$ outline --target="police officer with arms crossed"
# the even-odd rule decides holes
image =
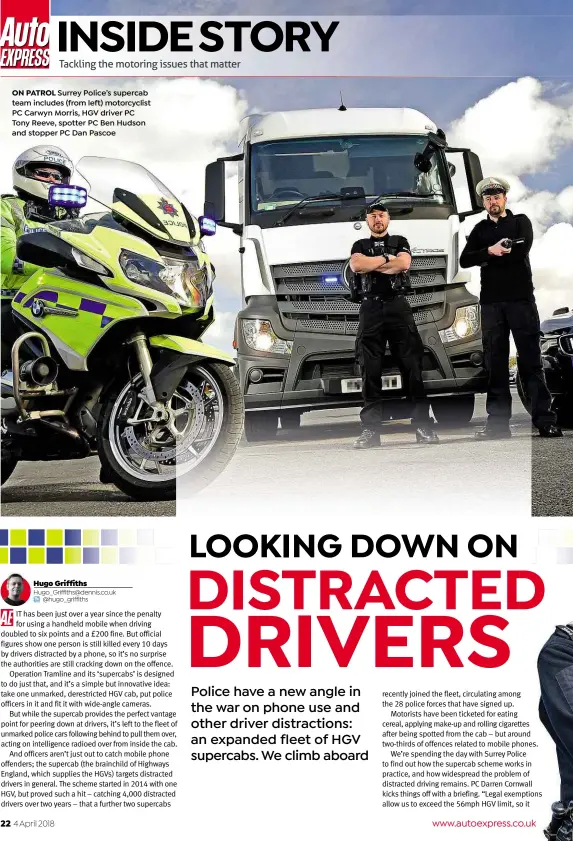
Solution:
[[[504,178],[488,177],[479,182],[476,191],[489,215],[472,229],[460,258],[461,268],[481,266],[481,289],[480,302],[485,359],[489,377],[487,399],[487,426],[476,433],[477,439],[510,438],[511,398],[509,375],[510,331],[517,347],[520,375],[526,392],[531,402],[533,422],[542,437],[559,438],[563,435],[557,425],[543,371],[540,346],[540,321],[535,301],[529,255],[533,240],[532,224],[525,214],[514,215],[506,206],[509,184]]]
[[[16,255],[17,241],[22,234],[43,231],[47,222],[54,221],[70,212],[49,206],[48,197],[50,186],[54,184],[69,183],[73,170],[73,164],[65,152],[54,146],[40,145],[24,151],[15,161],[12,170],[12,179],[16,195],[2,195],[0,208],[1,218],[1,287],[2,369],[9,368],[11,347],[17,336],[12,319],[11,308],[12,299],[22,284],[38,269],[36,265],[19,260]]]
[[[411,256],[409,244],[403,236],[389,234],[388,227],[390,220],[388,209],[378,201],[368,207],[366,220],[372,236],[354,242],[349,266],[356,276],[351,286],[352,300],[361,301],[357,342],[357,349],[362,372],[364,406],[361,412],[362,433],[353,446],[357,449],[367,449],[379,445],[382,419],[382,373],[387,342],[405,375],[407,388],[413,403],[413,421],[417,441],[421,443],[440,443],[433,429],[429,413],[429,403],[425,393],[422,376],[422,363],[423,349],[410,306],[404,294],[407,287]]]

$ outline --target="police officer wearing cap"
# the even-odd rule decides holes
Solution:
[[[407,389],[413,402],[412,422],[415,428],[417,441],[421,443],[440,443],[433,429],[429,413],[429,402],[425,393],[422,376],[423,347],[414,320],[411,308],[404,294],[408,285],[408,272],[411,262],[410,246],[404,237],[388,233],[390,218],[387,207],[376,201],[367,210],[366,220],[372,236],[354,242],[349,266],[354,274],[351,290],[352,300],[361,301],[357,339],[357,353],[362,371],[364,407],[361,412],[362,433],[353,446],[357,449],[368,449],[379,445],[382,419],[382,375],[387,342],[405,376]]]
[[[487,177],[477,184],[476,191],[481,198],[488,215],[472,229],[460,258],[461,268],[481,267],[481,292],[480,297],[482,328],[486,367],[488,372],[487,412],[488,418],[485,428],[475,434],[481,440],[510,437],[511,399],[509,376],[510,332],[513,336],[518,354],[520,377],[531,404],[533,422],[542,437],[559,438],[563,434],[556,424],[556,416],[551,407],[551,397],[544,378],[540,347],[540,322],[535,300],[529,254],[533,240],[532,224],[525,214],[513,214],[506,206],[509,183],[501,177]]]

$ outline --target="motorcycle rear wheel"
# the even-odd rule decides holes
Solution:
[[[164,425],[144,420],[150,410],[136,398],[141,386],[140,374],[127,382],[123,378],[112,384],[105,397],[98,426],[98,451],[104,473],[119,489],[132,498],[143,501],[175,500],[178,485],[183,495],[192,495],[204,489],[220,475],[233,456],[243,431],[243,401],[238,381],[227,365],[205,362],[200,365],[190,366],[170,402],[173,420],[179,434],[175,439]]]

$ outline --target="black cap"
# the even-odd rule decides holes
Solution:
[[[383,203],[379,202],[374,202],[373,204],[369,205],[367,209],[367,213],[369,213],[373,212],[377,210],[385,212],[388,212],[388,208]]]

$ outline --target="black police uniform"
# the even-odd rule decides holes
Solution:
[[[510,331],[513,335],[518,354],[520,376],[531,402],[533,423],[539,428],[557,423],[555,414],[551,409],[551,396],[546,385],[542,364],[540,346],[540,321],[535,301],[529,253],[533,240],[532,226],[527,216],[506,210],[506,215],[494,222],[489,216],[477,224],[471,232],[460,258],[461,268],[481,266],[481,293],[480,298],[484,352],[489,378],[487,400],[488,426],[507,429],[511,416],[511,397],[509,377]],[[488,254],[488,248],[505,238],[512,239],[524,239],[524,244],[514,244],[510,253],[499,257]]]
[[[538,660],[538,671],[541,689],[541,697],[539,709],[540,718],[556,746],[561,783],[561,801],[566,804],[573,799],[573,624],[558,627],[541,650]]]
[[[417,426],[427,425],[429,421],[429,404],[423,384],[422,373],[423,346],[415,324],[411,308],[404,294],[408,281],[407,274],[389,275],[377,272],[360,275],[362,289],[361,302],[356,348],[362,375],[364,407],[361,412],[361,421],[364,428],[378,430],[382,421],[382,373],[387,342],[405,378],[405,384],[413,404],[412,421]],[[370,257],[384,254],[396,255],[402,252],[411,253],[409,243],[403,236],[386,234],[381,237],[371,237],[355,241],[351,254],[360,253]]]

